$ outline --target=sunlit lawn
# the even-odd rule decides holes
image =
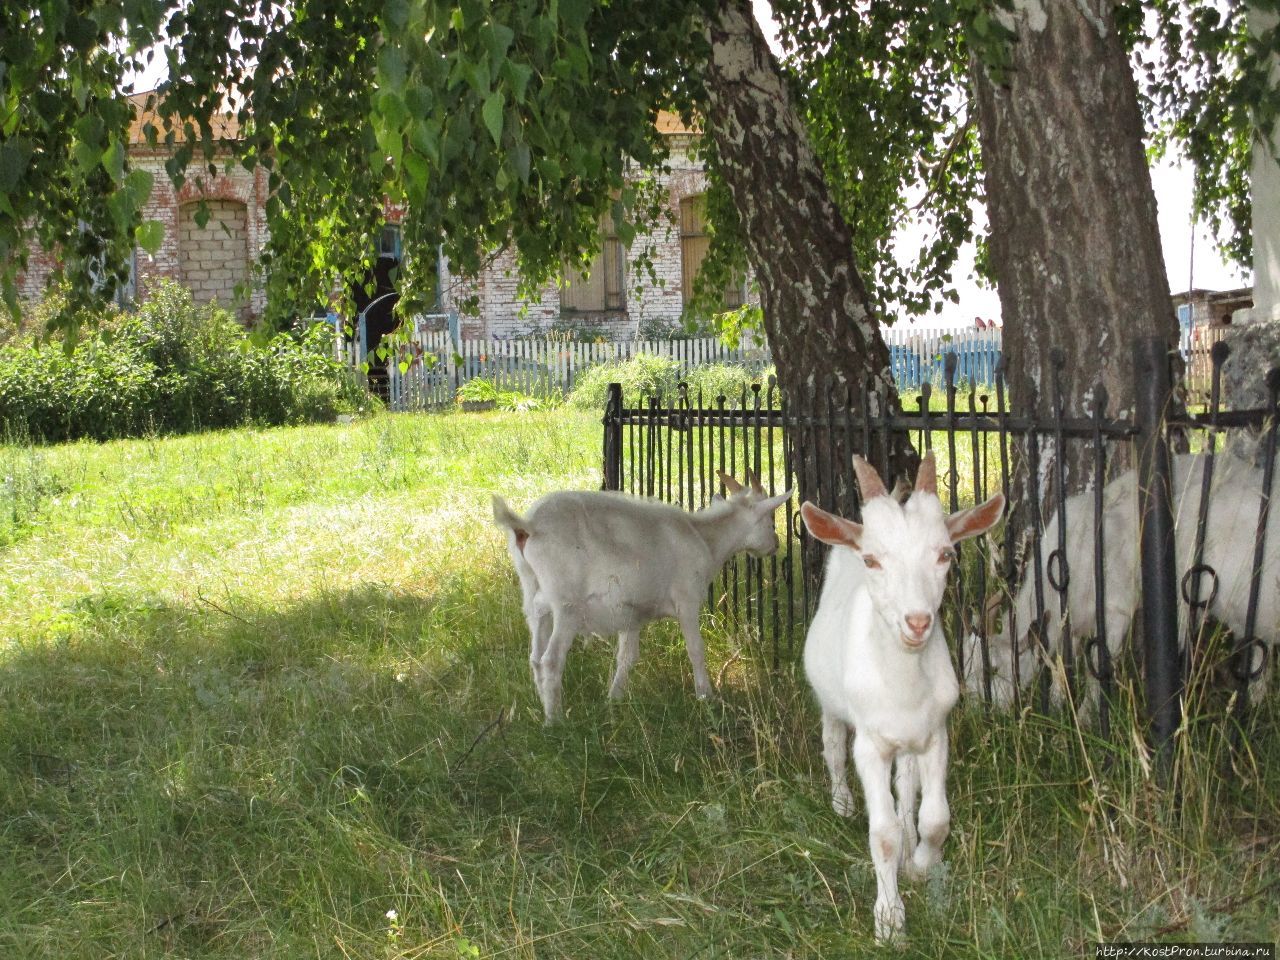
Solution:
[[[862,814],[843,822],[829,810],[815,710],[797,670],[770,671],[742,651],[745,639],[709,620],[711,675],[720,677],[720,699],[698,704],[678,633],[668,624],[647,632],[628,699],[604,702],[612,648],[598,640],[572,652],[566,678],[566,721],[544,729],[530,679],[517,584],[488,508],[495,490],[521,507],[547,489],[599,487],[600,415],[564,412],[378,417],[354,424],[52,448],[0,447],[0,638],[0,957],[619,957],[722,958],[881,956],[871,939],[874,887]],[[1144,773],[1122,721],[1114,756],[1061,720],[992,718],[973,708],[954,716],[948,867],[906,890],[909,940],[897,957],[1082,956],[1093,939],[1280,939],[1280,742],[1271,708],[1261,720],[1240,779],[1222,782],[1211,763],[1186,760],[1180,807]]]

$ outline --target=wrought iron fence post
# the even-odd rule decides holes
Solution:
[[[602,490],[617,491],[621,489],[622,429],[622,388],[620,383],[610,383],[608,387],[608,396],[605,414],[603,418],[603,477]]]
[[[1180,723],[1183,680],[1178,649],[1177,608],[1178,603],[1173,517],[1170,450],[1164,420],[1172,394],[1167,342],[1163,338],[1143,338],[1134,342],[1134,361],[1137,438],[1142,600],[1145,664],[1145,687],[1152,742],[1161,772],[1167,775],[1171,769],[1173,738]]]

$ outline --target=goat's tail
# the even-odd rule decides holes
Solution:
[[[492,503],[495,522],[501,527],[509,529],[515,535],[517,548],[522,552],[530,534],[529,526],[526,520],[522,518],[512,510],[502,497],[493,494]]]

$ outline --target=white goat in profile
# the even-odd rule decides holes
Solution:
[[[945,789],[948,748],[946,721],[960,691],[938,615],[956,542],[988,530],[1000,518],[1005,502],[1000,493],[979,506],[947,516],[936,493],[936,466],[931,452],[920,463],[914,492],[903,505],[887,492],[877,472],[859,456],[853,459],[863,501],[862,524],[827,513],[807,501],[800,510],[809,533],[832,546],[817,611],[808,633],[804,655],[805,669],[822,711],[824,758],[831,778],[833,807],[840,816],[851,816],[854,801],[845,777],[849,734],[853,734],[852,754],[867,805],[871,856],[876,874],[875,933],[879,941],[897,937],[905,925],[904,907],[896,885],[899,865],[918,877],[939,861],[951,819]],[[914,813],[917,793],[921,794],[918,840]],[[897,790],[896,809],[891,778]]]
[[[693,514],[675,506],[609,492],[554,492],[537,500],[522,519],[498,495],[493,497],[494,520],[507,531],[508,548],[522,585],[524,613],[531,633],[530,664],[548,722],[559,716],[564,659],[576,635],[618,633],[617,662],[608,697],[619,698],[638,655],[639,630],[647,623],[667,616],[679,619],[699,699],[712,694],[699,627],[699,613],[713,577],[731,556],[744,550],[756,556],[775,553],[779,546],[773,512],[790,498],[790,491],[769,497],[749,470],[747,489],[725,473],[719,475],[730,495]]]
[[[1218,574],[1215,591],[1207,574],[1201,577],[1200,594],[1208,600],[1208,612],[1240,638],[1244,633],[1262,486],[1262,468],[1229,453],[1219,454],[1213,475],[1202,561]],[[1136,472],[1127,470],[1103,488],[1104,582],[1107,650],[1113,660],[1123,654],[1129,629],[1140,599],[1138,497]],[[1067,606],[1077,653],[1084,638],[1095,633],[1094,494],[1088,491],[1070,496],[1063,505],[1067,520],[1066,550],[1068,565]],[[992,701],[1003,708],[1014,701],[1013,650],[1018,649],[1018,682],[1025,691],[1040,665],[1029,632],[1035,618],[1033,567],[1019,589],[1013,609],[1018,641],[1013,642],[1008,616],[1002,629],[988,638]],[[1195,542],[1205,460],[1202,455],[1182,454],[1172,457],[1176,560],[1179,582],[1194,565]],[[1280,640],[1280,509],[1272,507],[1267,528],[1256,627],[1257,638],[1272,651]],[[1042,588],[1047,618],[1043,653],[1052,658],[1062,651],[1063,622],[1058,595],[1047,581],[1048,557],[1058,546],[1058,516],[1056,511],[1046,526],[1041,543]],[[971,633],[965,640],[965,683],[968,694],[983,695],[982,657],[979,638]],[[1269,669],[1251,682],[1251,700],[1264,693]],[[1090,680],[1083,707],[1092,710],[1098,695],[1097,685]],[[1187,607],[1180,608],[1180,646],[1186,643]],[[1255,650],[1250,654],[1255,666],[1261,654]],[[1054,697],[1061,698],[1062,690],[1054,685]]]

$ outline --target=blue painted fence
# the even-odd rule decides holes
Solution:
[[[892,371],[899,390],[916,390],[926,381],[939,385],[945,382],[944,357],[949,351],[957,355],[957,382],[988,384],[994,383],[995,370],[1001,354],[1002,330],[997,328],[952,331],[916,329],[904,325],[883,331],[890,353]]]

